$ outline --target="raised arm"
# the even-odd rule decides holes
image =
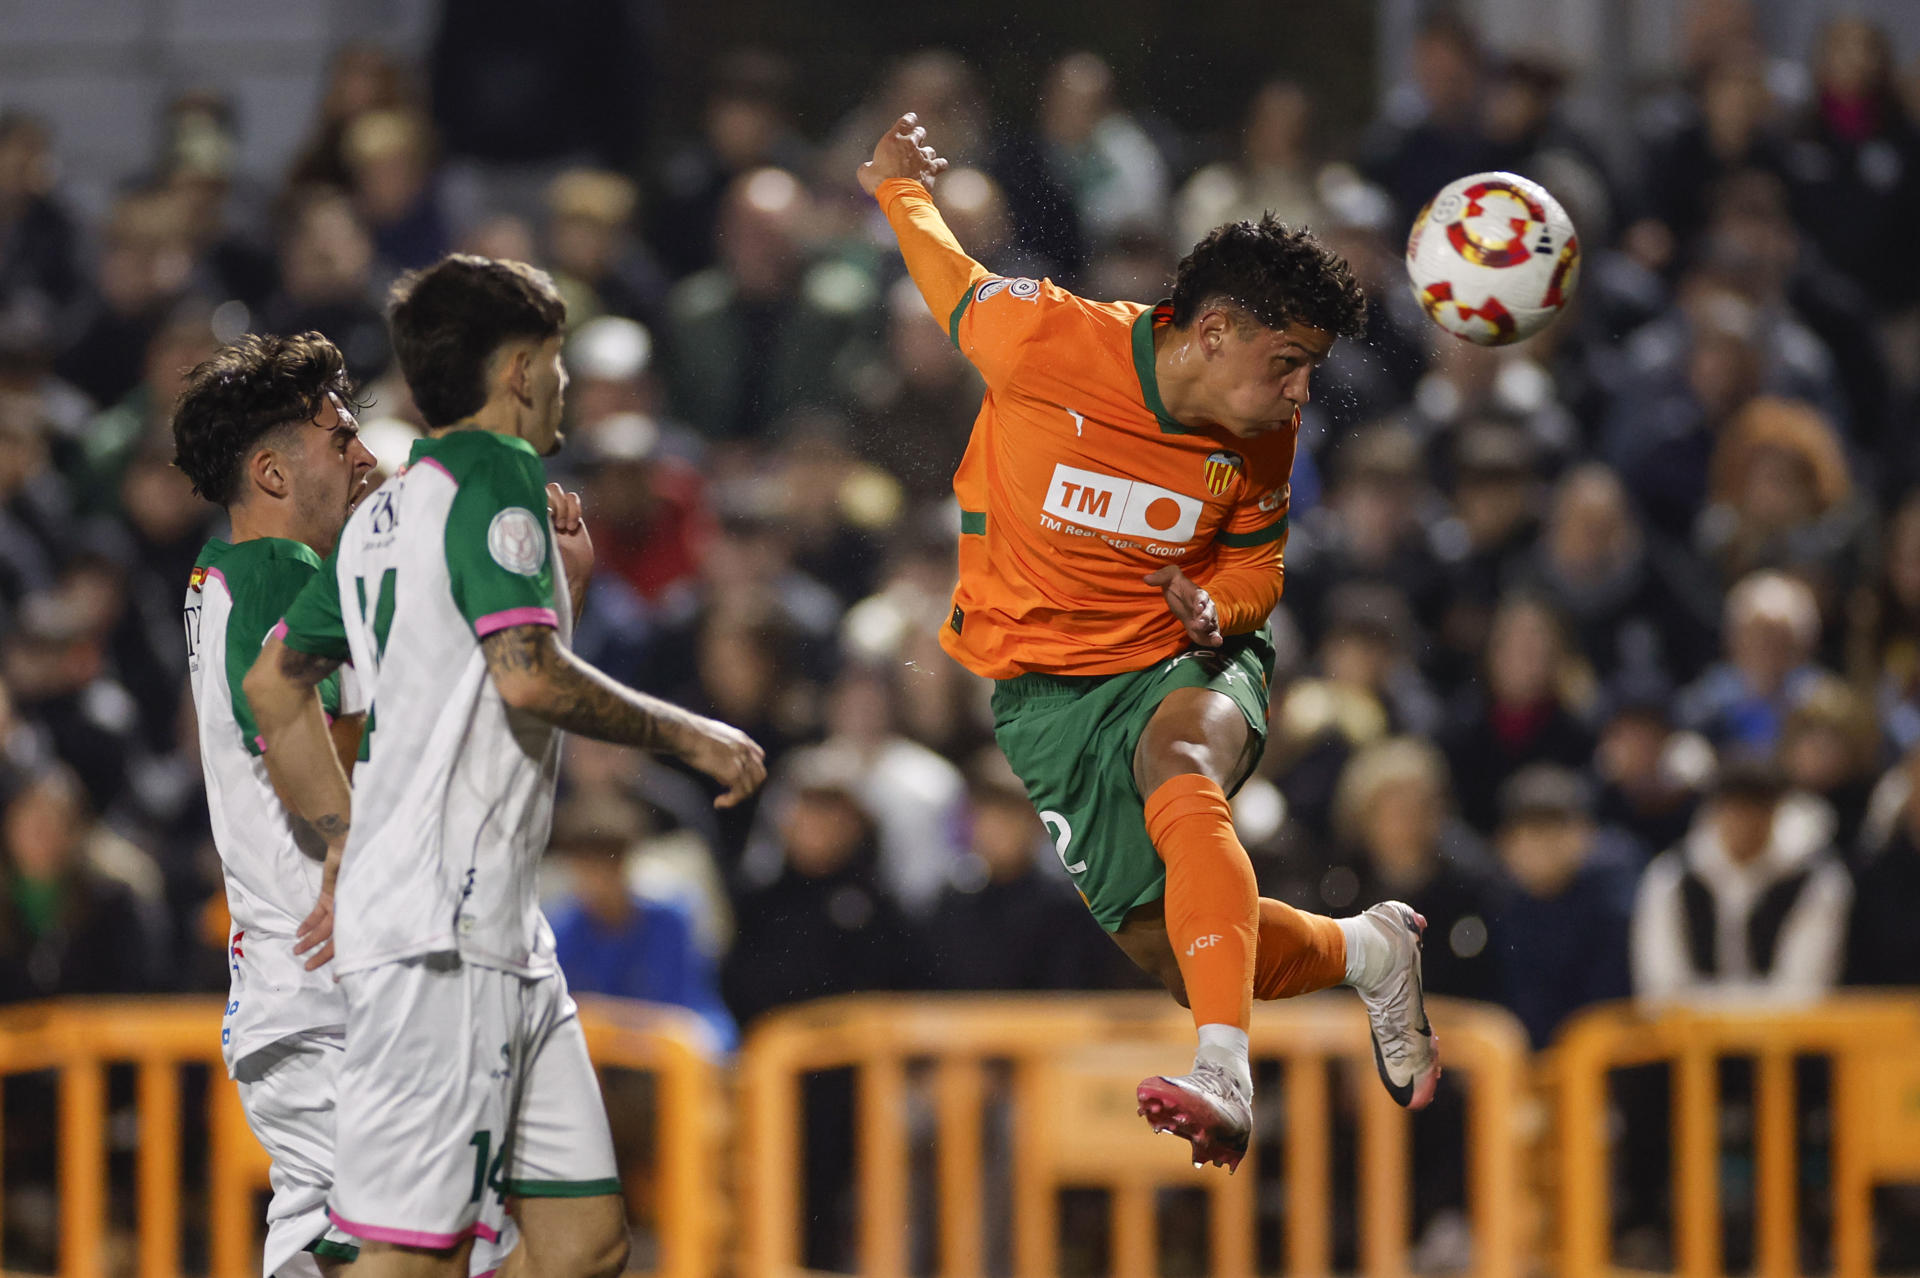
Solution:
[[[264,759],[272,782],[292,815],[310,825],[326,843],[321,888],[315,907],[297,931],[295,954],[315,950],[305,966],[311,971],[332,958],[332,900],[350,823],[350,786],[341,755],[346,742],[336,740],[328,725],[318,685],[342,663],[336,658],[312,655],[286,646],[277,635],[271,635],[242,684],[265,745]],[[358,732],[351,743],[357,750]]]
[[[764,753],[759,746],[740,730],[622,686],[565,648],[549,625],[525,624],[494,631],[480,640],[490,676],[506,704],[565,730],[597,739],[678,756],[725,787],[715,806],[729,807],[749,796],[765,779]]]
[[[901,117],[876,146],[872,160],[858,169],[859,184],[879,202],[896,236],[907,268],[934,318],[952,334],[953,320],[972,287],[991,273],[960,246],[934,204],[925,185],[948,166],[926,143],[926,131],[911,112]]]

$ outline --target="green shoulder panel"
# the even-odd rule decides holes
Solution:
[[[454,600],[478,638],[511,626],[528,624],[555,625],[553,551],[547,515],[544,468],[538,456],[524,441],[485,432],[462,430],[433,441],[430,450],[416,450],[416,458],[427,455],[444,467],[459,486],[445,526],[445,553]]]
[[[258,729],[242,685],[267,636],[319,572],[322,563],[309,546],[289,540],[264,537],[217,550],[211,544],[198,563],[211,575],[219,574],[232,601],[226,636],[226,672],[232,704],[245,747],[254,754],[261,753]],[[328,714],[337,713],[341,696],[337,672],[319,686]]]

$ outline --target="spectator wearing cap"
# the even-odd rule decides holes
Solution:
[[[628,856],[646,833],[638,804],[614,792],[578,794],[561,805],[555,815],[550,847],[560,857],[570,887],[566,894],[548,908],[558,959],[574,993],[594,993],[680,1006],[699,1016],[710,1037],[710,1049],[719,1054],[731,1053],[738,1040],[737,1027],[721,999],[713,958],[700,948],[692,919],[679,903],[641,898],[628,887]]]
[[[932,957],[942,987],[962,991],[1085,990],[1134,984],[1131,966],[1093,921],[1060,868],[1048,836],[1022,786],[996,747],[985,747],[972,760],[967,790],[967,851],[935,905],[929,927]]]
[[[1872,986],[1920,986],[1920,929],[1913,924],[1913,903],[1920,900],[1920,779],[1920,747],[1909,751],[1888,778],[1905,790],[1895,818],[1883,836],[1863,850],[1847,932],[1846,984]]]
[[[1567,645],[1559,618],[1543,601],[1516,594],[1503,601],[1493,618],[1484,653],[1483,686],[1468,686],[1455,700],[1444,737],[1463,817],[1478,831],[1491,832],[1498,816],[1497,794],[1509,778],[1529,763],[1550,762],[1577,769],[1586,767],[1592,757],[1593,735],[1576,708],[1591,700],[1591,674]]]
[[[618,173],[588,168],[570,168],[556,176],[546,190],[545,262],[567,304],[568,321],[575,327],[604,314],[658,324],[667,284],[633,231],[639,196],[637,185]]]
[[[1598,462],[1578,465],[1562,476],[1553,495],[1546,524],[1519,571],[1518,582],[1552,604],[1566,620],[1573,641],[1602,681],[1628,670],[1659,671],[1672,678],[1698,669],[1711,659],[1715,618],[1702,604],[1713,597],[1712,585],[1687,556],[1650,553],[1647,535],[1616,472]]]
[[[1822,672],[1814,661],[1822,626],[1814,593],[1804,582],[1781,573],[1761,572],[1744,579],[1728,594],[1725,606],[1725,660],[1711,667],[1681,693],[1677,705],[1681,725],[1703,733],[1717,748],[1766,754],[1776,748],[1786,717]]]
[[[1600,698],[1599,731],[1592,769],[1599,783],[1595,806],[1596,818],[1604,825],[1616,827],[1630,834],[1644,850],[1663,849],[1681,841],[1692,822],[1700,789],[1713,765],[1713,749],[1696,734],[1680,732],[1674,722],[1674,685],[1658,672],[1629,670],[1611,680]]]
[[[1595,824],[1591,788],[1577,772],[1553,764],[1539,764],[1521,770],[1502,787],[1496,848],[1509,887],[1487,928],[1499,978],[1500,1001],[1519,1017],[1536,1049],[1547,1047],[1560,1024],[1583,1006],[1629,995],[1628,937],[1635,885],[1644,856],[1624,834]]]
[[[1853,887],[1831,844],[1832,821],[1823,804],[1803,795],[1790,795],[1783,775],[1770,764],[1738,760],[1722,768],[1709,799],[1684,842],[1654,858],[1641,882],[1634,908],[1631,944],[1635,996],[1648,1001],[1752,999],[1793,1002],[1816,998],[1834,986],[1840,977]]]

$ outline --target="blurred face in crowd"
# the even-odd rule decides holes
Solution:
[[[1729,858],[1737,865],[1751,864],[1764,853],[1770,839],[1777,806],[1774,801],[1745,795],[1727,795],[1714,800],[1711,811],[1714,830]]]
[[[743,296],[760,301],[785,295],[801,262],[801,233],[807,210],[807,193],[795,176],[780,169],[761,169],[739,178],[730,189],[722,208],[717,243],[724,265]]]
[[[795,796],[781,823],[788,865],[806,879],[828,877],[848,867],[872,832],[869,819],[853,797],[837,789],[807,790]]]
[[[1920,613],[1920,501],[1912,501],[1902,506],[1892,521],[1887,534],[1886,553],[1887,587],[1896,601],[1910,612]]]
[[[1716,425],[1730,417],[1757,392],[1759,381],[1759,362],[1757,353],[1749,341],[1725,333],[1709,332],[1696,337],[1688,362],[1688,383],[1709,424]],[[1745,306],[1736,300],[1733,304]]]
[[[206,510],[193,496],[191,483],[177,467],[173,466],[166,449],[147,449],[130,465],[122,481],[120,496],[128,518],[146,541],[161,546],[176,545],[199,532],[205,524]],[[333,516],[335,538],[343,518],[337,511]]]
[[[1574,582],[1595,582],[1609,578],[1632,559],[1640,544],[1623,488],[1615,474],[1602,466],[1583,467],[1565,480],[1557,496],[1550,521],[1547,546],[1554,564],[1561,575]]]
[[[46,129],[32,120],[18,120],[0,136],[0,217],[12,216],[27,199],[45,195],[53,189],[58,172],[51,146],[51,139]]]
[[[78,787],[67,777],[56,775],[38,779],[25,788],[5,810],[4,828],[7,850],[13,870],[24,878],[40,880],[58,878],[72,866],[86,828],[86,814]]]
[[[1588,854],[1593,831],[1590,822],[1574,814],[1550,815],[1530,815],[1506,824],[1500,832],[1498,847],[1502,862],[1521,889],[1534,898],[1550,899],[1561,895],[1572,884]]]
[[[338,195],[317,195],[296,213],[294,226],[283,247],[281,262],[284,289],[294,301],[310,304],[363,299],[369,290],[374,256],[373,243],[348,200]]]
[[[1885,90],[1891,77],[1890,54],[1886,40],[1873,25],[1861,18],[1849,16],[1834,21],[1826,30],[1815,59],[1815,75],[1820,91],[1842,99],[1865,97]]]
[[[1816,478],[1812,467],[1804,456],[1783,447],[1759,447],[1750,457],[1736,501],[1744,521],[1755,529],[1765,531],[1785,531],[1812,520],[1820,513]]]
[[[193,265],[191,230],[187,208],[175,194],[154,191],[128,196],[117,206],[107,230],[96,277],[100,292],[117,314],[136,315],[177,295],[186,284]]]
[[[1362,564],[1378,564],[1387,560],[1414,522],[1416,494],[1413,481],[1382,475],[1362,474],[1341,485],[1333,500],[1355,556]]]
[[[1790,623],[1783,618],[1763,612],[1752,612],[1734,618],[1728,642],[1729,656],[1755,693],[1765,696],[1776,695],[1790,674],[1804,663],[1808,656]]]
[[[1371,693],[1378,693],[1385,686],[1397,656],[1394,646],[1380,636],[1356,629],[1331,630],[1321,646],[1320,663],[1323,674],[1331,681]]]
[[[1032,806],[1023,795],[1011,795],[999,792],[976,791],[971,808],[971,851],[985,863],[991,882],[1006,882],[1020,878],[1032,868],[1036,849],[1044,837],[1044,830]]]
[[[1043,96],[1040,108],[1041,131],[1049,141],[1062,146],[1080,146],[1086,143],[1094,128],[1112,109],[1112,72],[1104,60],[1094,54],[1082,52],[1068,55],[1056,65]]]
[[[1560,658],[1560,642],[1553,620],[1543,609],[1528,602],[1506,606],[1495,617],[1488,643],[1488,679],[1495,700],[1502,704],[1520,707],[1538,704],[1553,698],[1556,667]]]
[[[1422,97],[1433,115],[1443,122],[1458,122],[1471,111],[1479,92],[1479,64],[1475,51],[1465,45],[1456,33],[1443,30],[1424,32],[1414,45],[1412,71]]]
[[[1596,752],[1596,769],[1603,779],[1629,794],[1643,794],[1662,788],[1662,761],[1671,732],[1669,725],[1657,713],[1635,709],[1616,714],[1602,729]]]
[[[707,140],[725,168],[737,172],[765,163],[785,129],[783,118],[775,102],[765,96],[749,94],[731,94],[715,97],[708,106],[704,121]]]
[[[1273,82],[1262,87],[1250,105],[1244,133],[1244,151],[1248,165],[1254,168],[1290,169],[1304,165],[1312,113],[1310,97],[1302,87],[1290,82]]]
[[[1745,157],[1771,108],[1770,95],[1759,59],[1751,57],[1729,57],[1715,63],[1702,90],[1701,103],[1711,147],[1722,162],[1735,162]]]
[[[775,654],[756,629],[721,623],[710,624],[703,632],[697,655],[697,666],[701,685],[722,720],[752,723],[765,719],[777,688],[777,668]]]
[[[1533,509],[1533,483],[1524,475],[1501,472],[1485,472],[1462,476],[1456,494],[1456,511],[1466,529],[1470,542],[1477,547],[1500,546],[1529,517]]]
[[[1004,196],[997,183],[977,168],[962,167],[943,172],[932,190],[936,205],[958,241],[985,261],[1013,247],[1013,232]]]
[[[1429,782],[1419,778],[1406,778],[1384,785],[1373,795],[1364,817],[1364,848],[1375,874],[1388,884],[1397,887],[1418,885],[1430,878],[1438,856],[1438,843],[1444,816],[1442,798]]]
[[[1781,767],[1795,785],[1817,793],[1829,793],[1853,780],[1857,771],[1855,750],[1847,735],[1830,724],[1812,723],[1789,729],[1779,751]]]

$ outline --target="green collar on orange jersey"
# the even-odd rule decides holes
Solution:
[[[1164,300],[1141,312],[1132,325],[1132,346],[1134,362],[1145,406],[1154,414],[1165,434],[1195,434],[1168,414],[1158,388],[1155,366],[1154,328],[1162,322],[1171,322],[1172,304],[1170,300]]]

